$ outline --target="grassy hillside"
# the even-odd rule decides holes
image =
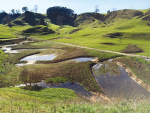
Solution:
[[[78,15],[75,21],[74,20],[74,25],[77,26],[84,26],[84,27],[89,24],[91,23],[95,23],[93,22],[98,21],[100,25],[104,20],[105,22],[105,15],[97,13],[83,13],[79,15]]]
[[[41,112],[48,113],[96,113],[142,113],[140,112],[148,113],[149,111],[149,106],[150,104],[148,100],[146,101],[141,100],[129,101],[113,101],[109,103],[92,103],[85,100],[84,100],[76,95],[75,95],[74,91],[68,89],[58,88],[53,88],[41,89],[38,91],[34,91],[26,90],[22,88],[1,88],[0,91],[0,112],[11,112],[15,113],[30,112],[43,113]]]
[[[142,16],[141,18],[137,18],[137,16],[136,16],[131,19],[125,19],[115,18],[112,23],[112,20],[110,23],[106,23],[104,27],[100,27],[101,26],[100,24],[96,23],[97,26],[100,26],[97,28],[92,28],[91,26],[91,22],[90,24],[86,24],[86,27],[83,26],[83,28],[76,32],[72,34],[69,34],[67,35],[63,38],[55,40],[56,41],[67,43],[71,43],[74,44],[79,45],[96,48],[99,49],[115,51],[122,52],[120,51],[124,49],[129,45],[127,44],[132,44],[137,46],[145,51],[144,53],[139,53],[142,55],[150,55],[149,48],[150,42],[148,41],[146,41],[150,39],[150,27],[146,24],[150,21],[142,20]],[[108,35],[111,33],[116,33],[118,32],[124,35],[115,38],[107,37],[105,36]],[[107,44],[108,43],[113,43],[113,45]],[[64,38],[67,37],[69,37],[69,39]],[[82,23],[81,25],[79,28],[82,26]]]
[[[27,11],[27,12],[24,13],[19,17],[13,21],[12,20],[11,25],[15,26],[18,25],[22,26],[25,25],[29,25],[34,26],[35,25],[39,25],[39,23],[41,18],[46,19],[46,16],[43,15],[38,13],[35,13]]]
[[[44,35],[49,34],[53,34],[56,32],[54,30],[50,29],[46,26],[40,25],[35,26],[33,27],[22,31],[20,34],[25,36],[36,35]]]

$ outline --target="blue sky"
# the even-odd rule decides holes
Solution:
[[[57,6],[61,6],[69,8],[74,10],[74,12],[78,14],[86,12],[93,12],[95,10],[95,6],[98,5],[99,7],[100,12],[98,13],[106,13],[108,9],[109,10],[112,10],[114,8],[118,10],[123,9],[146,9],[150,8],[150,0],[0,0],[0,10],[5,10],[8,14],[11,10],[12,9],[19,9],[21,10],[23,6],[27,6],[29,9],[30,10],[34,8],[34,5],[38,5],[38,13],[42,13],[45,14],[47,9],[50,7]]]

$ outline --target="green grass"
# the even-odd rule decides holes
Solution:
[[[131,19],[116,19],[112,24],[112,22],[104,26],[107,26],[102,28],[100,26],[95,20],[95,23],[88,24],[86,28],[82,29],[75,33],[71,34],[68,34],[73,30],[78,28],[76,27],[66,26],[62,26],[62,27],[49,23],[48,22],[48,27],[49,29],[53,29],[56,33],[55,34],[43,35],[44,36],[38,35],[34,35],[31,37],[37,37],[41,39],[46,40],[56,38],[55,41],[67,43],[71,43],[77,45],[78,45],[95,48],[99,49],[115,51],[120,52],[127,47],[129,43],[137,46],[145,51],[144,53],[139,53],[137,54],[148,56],[150,56],[149,48],[150,42],[146,40],[149,40],[150,32],[150,28],[147,24],[148,21],[141,20],[140,18],[138,19],[135,17]],[[117,33],[115,32],[120,32],[124,34],[122,37],[114,38],[105,37],[104,35],[111,33]],[[14,31],[18,31],[18,29],[22,27],[16,26],[8,29],[14,29]],[[103,43],[109,43],[112,42],[116,45],[110,45],[100,44]],[[23,26],[21,30],[26,29],[27,26]],[[98,27],[96,28],[91,28],[93,25]],[[7,35],[9,34],[8,32]]]
[[[91,68],[90,67],[94,64],[91,62],[75,63],[74,61],[63,61],[70,59],[78,57],[98,57],[99,60],[102,61],[112,58],[118,57],[119,55],[91,50],[85,49],[75,48],[63,45],[48,41],[47,40],[55,38],[58,38],[53,41],[55,41],[74,44],[99,49],[115,51],[120,52],[128,46],[128,44],[132,44],[137,46],[145,51],[144,53],[136,53],[140,55],[150,56],[150,50],[149,52],[150,44],[150,27],[147,25],[148,21],[141,20],[142,18],[135,17],[131,19],[116,19],[105,24],[100,21],[95,19],[95,22],[87,21],[78,27],[64,26],[60,26],[48,23],[48,28],[54,30],[55,34],[42,35],[40,34],[29,34],[33,37],[38,37],[38,38],[47,41],[42,41],[34,43],[22,45],[14,48],[55,48],[53,51],[49,50],[45,50],[40,54],[56,53],[60,56],[55,58],[53,62],[47,62],[52,64],[43,65],[45,64],[27,66],[25,67],[28,71],[28,75],[36,75],[36,77],[41,76],[49,82],[57,83],[71,81],[75,81],[84,86],[88,90],[97,92],[101,91],[94,79],[91,72]],[[93,104],[87,103],[76,96],[74,91],[68,89],[56,88],[42,89],[36,91],[31,86],[26,88],[0,88],[0,112],[14,112],[18,113],[25,112],[35,112],[40,113],[45,112],[49,113],[50,112],[71,112],[84,113],[82,112],[90,113],[94,113],[98,112],[103,113],[122,113],[120,112],[139,113],[143,112],[145,113],[150,111],[150,105],[149,101],[136,101],[114,102],[107,104]],[[0,51],[0,87],[11,85],[15,85],[18,81],[22,69],[14,66],[14,63],[17,63],[23,57],[27,55],[42,51],[33,50],[31,51],[25,51],[21,53],[13,55],[12,53],[7,55]],[[148,84],[150,84],[150,72],[148,68],[150,65],[150,63],[144,61],[143,59],[139,58],[122,57],[116,60],[123,62],[136,74],[136,76]],[[7,40],[15,38],[22,30],[26,30],[32,27],[28,25],[26,26],[12,26],[12,28],[7,26],[0,25],[0,40]],[[106,35],[111,33],[115,33],[119,32],[123,34],[123,36],[114,38],[106,37]],[[71,34],[70,32],[79,28],[79,31]],[[114,45],[102,44],[100,43],[114,43]],[[145,13],[149,10],[142,10],[143,13]],[[141,64],[141,68],[137,68]],[[136,61],[137,58],[139,62]]]
[[[5,26],[1,24],[0,25],[0,39],[3,38],[1,39],[6,38],[7,40],[7,38],[11,39],[9,38],[16,38],[17,36],[13,33],[24,30],[25,29],[30,28],[30,26],[22,26],[24,27],[20,26],[13,26],[12,28],[7,26]]]
[[[58,88],[51,88],[43,89],[39,91],[34,91],[26,90],[22,88],[1,88],[0,91],[0,112],[12,112],[17,113],[26,112],[30,112],[43,113],[41,112],[48,113],[96,113],[140,113],[145,112],[143,113],[148,113],[150,109],[150,104],[148,100],[144,100],[124,101],[113,101],[109,103],[91,103],[87,101],[86,101],[75,95],[74,91],[68,89]]]
[[[86,28],[75,33],[66,35],[64,38],[57,39],[55,39],[55,41],[67,43],[89,47],[98,49],[115,51],[120,52],[127,47],[129,43],[137,46],[145,51],[144,53],[140,53],[140,55],[143,55],[150,56],[149,48],[150,42],[146,40],[149,40],[150,32],[150,28],[147,24],[147,21],[141,21],[140,19],[136,19],[132,18],[134,19],[120,19],[109,25],[108,26],[110,27],[98,28]],[[112,38],[103,36],[109,33],[117,33],[115,32],[120,32],[124,34],[122,37],[116,38]],[[100,44],[103,43],[112,43],[112,42],[116,45],[110,45]],[[66,37],[70,37],[70,39],[65,38]],[[137,39],[139,40],[136,40]]]
[[[35,35],[40,35],[53,34],[56,32],[54,31],[53,30],[48,28],[48,27],[41,25],[37,25],[33,27],[22,31],[21,34],[22,35],[26,36]]]
[[[143,10],[138,10],[140,11],[144,13],[145,13],[149,10],[150,10],[150,9],[142,9]]]
[[[55,104],[60,105],[64,104],[62,103],[64,102],[68,102],[69,104],[69,101],[74,100],[77,98],[74,91],[68,89],[60,88],[49,88],[43,89],[39,91],[33,91],[27,90],[20,88],[1,88],[0,91],[0,112],[13,112],[17,113],[26,112],[36,112],[40,113],[43,112],[47,112],[47,113],[52,111],[55,105]],[[56,108],[58,107],[57,105]]]

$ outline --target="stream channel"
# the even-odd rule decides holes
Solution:
[[[115,98],[128,99],[145,98],[149,98],[150,96],[150,92],[149,92],[138,84],[128,76],[127,72],[123,68],[118,66],[110,59],[110,60],[102,62],[98,62],[97,64],[93,66],[92,71],[93,71],[93,75],[95,78],[97,82],[101,87],[108,98]],[[82,86],[76,83],[72,84],[70,82],[66,83],[62,83],[58,85],[48,85],[43,82],[39,83],[37,85],[48,88],[54,87],[52,88],[58,88],[58,87],[62,88],[66,88],[74,90],[77,93],[88,98],[89,98],[96,95],[88,91]],[[29,62],[25,64],[17,64],[17,66],[25,65],[30,64],[34,64],[35,61],[42,60],[53,60],[56,56],[55,54],[47,55],[41,55],[38,54],[34,55],[30,55],[20,60]],[[8,45],[2,46],[1,50],[5,50],[5,53],[18,53],[18,50],[11,50],[11,47],[9,46],[16,46],[16,44],[12,44],[14,45]],[[90,61],[95,59],[91,58],[77,58],[72,60],[80,62]],[[23,84],[19,85],[15,87],[20,87],[25,85]],[[34,85],[34,84],[35,83],[31,84]]]

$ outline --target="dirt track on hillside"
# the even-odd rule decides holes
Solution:
[[[98,49],[87,47],[75,45],[66,43],[56,42],[58,43],[71,46],[76,47],[84,48],[89,49],[100,51],[105,52],[118,54],[127,56],[138,57],[145,59],[150,59],[150,57],[146,56],[138,55],[133,54],[129,54],[117,52],[105,50]],[[54,40],[53,42],[55,42]]]

